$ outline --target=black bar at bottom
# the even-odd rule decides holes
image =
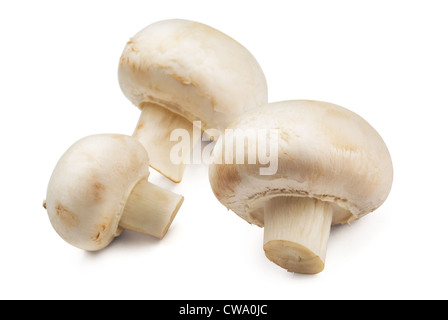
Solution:
[[[235,301],[218,300],[210,301],[206,300],[186,301],[177,300],[173,301],[161,301],[161,305],[168,318],[173,317],[177,319],[228,319],[236,317],[241,317],[257,319],[281,319],[291,315],[297,313],[297,309],[300,303],[306,303],[303,301],[297,301],[289,300],[285,301],[277,300],[255,301],[247,300]]]

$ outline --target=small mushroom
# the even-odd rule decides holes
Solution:
[[[104,134],[90,136],[82,139],[74,144],[66,151],[57,164],[50,179],[44,204],[52,224],[57,233],[67,242],[79,248],[90,251],[100,250],[106,246],[125,229],[148,234],[161,239],[166,233],[183,201],[183,197],[148,182],[149,171],[147,153],[137,140],[129,136]]]
[[[222,130],[237,116],[247,110],[267,103],[267,86],[265,76],[256,60],[249,51],[236,41],[219,31],[201,23],[185,20],[175,19],[161,21],[148,26],[132,37],[125,47],[120,59],[118,73],[120,87],[127,98],[141,110],[141,115],[133,136],[139,140],[147,150],[151,166],[175,182],[180,182],[192,147],[201,137],[201,132],[197,135],[193,134],[193,121],[201,121],[201,131],[211,129]],[[170,137],[174,129],[182,129],[189,134],[189,150],[185,150],[181,155],[181,161],[171,161],[170,151],[178,142],[178,137]]]
[[[315,101],[303,101],[297,100],[274,103],[248,112],[228,128],[237,133],[233,136],[229,134],[222,135],[213,152],[213,160],[209,172],[211,186],[215,195],[222,204],[250,223],[264,228],[264,250],[267,257],[275,263],[291,272],[314,274],[323,271],[331,225],[349,223],[375,210],[386,200],[391,188],[393,176],[392,162],[387,147],[378,133],[362,118],[349,110],[333,104]],[[231,164],[222,163],[222,157],[226,151],[219,147],[228,144],[227,139],[233,139],[238,134],[252,128],[258,130],[277,130],[278,164],[277,171],[271,175],[259,175],[259,169],[265,166],[259,164],[236,164],[235,155]],[[255,148],[246,145],[246,151]]]

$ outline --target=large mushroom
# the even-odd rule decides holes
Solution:
[[[183,197],[148,182],[149,171],[148,164],[148,157],[146,151],[137,140],[129,136],[123,135],[102,134],[89,136],[80,140],[74,144],[66,151],[57,164],[50,179],[44,204],[52,224],[57,233],[66,241],[76,247],[90,251],[100,250],[106,246],[125,229],[148,234],[161,239],[166,233],[183,201]]]
[[[215,195],[222,204],[250,223],[264,228],[264,252],[271,261],[292,272],[314,274],[323,270],[331,225],[347,223],[360,218],[376,209],[386,200],[391,188],[393,173],[391,158],[385,143],[375,129],[358,115],[342,107],[324,102],[299,100],[273,103],[248,112],[227,128],[236,134],[222,135],[213,152],[213,162],[209,170],[211,186]],[[231,151],[230,162],[222,160],[228,156],[228,151],[224,146],[232,146],[228,139],[241,139],[238,135],[249,130],[263,130],[278,133],[269,135],[278,139],[274,148],[278,153],[275,166],[276,172],[270,175],[260,175],[260,170],[266,165],[235,162],[237,155]],[[245,152],[256,150],[254,144],[245,143]]]
[[[193,121],[200,121],[201,130],[213,129],[222,130],[237,116],[247,110],[267,103],[267,86],[265,77],[258,63],[249,51],[236,41],[219,31],[201,23],[185,20],[176,19],[161,21],[150,25],[133,36],[125,47],[120,59],[118,74],[120,87],[127,98],[142,111],[133,136],[139,140],[147,150],[151,166],[173,181],[180,182],[192,147],[201,136],[193,133]],[[172,132],[177,129],[182,129],[189,134],[188,150],[183,149],[180,161],[171,159],[171,149],[176,145],[178,137],[170,137]]]

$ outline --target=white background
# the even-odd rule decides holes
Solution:
[[[0,94],[1,166],[0,299],[395,299],[448,299],[448,212],[446,204],[448,151],[448,6],[445,1],[136,1],[0,1]],[[148,24],[167,18],[181,18],[199,21],[216,28],[236,39],[252,52],[264,70],[268,83],[271,102],[292,99],[315,99],[339,104],[361,115],[377,129],[390,149],[395,171],[393,188],[388,200],[375,212],[349,226],[332,228],[325,271],[315,276],[292,274],[267,261],[262,250],[263,229],[250,225],[222,206],[210,190],[206,165],[192,165],[187,168],[182,184],[175,185],[155,172],[151,172],[150,181],[185,195],[185,201],[165,239],[161,241],[139,234],[126,232],[105,249],[95,253],[84,252],[65,243],[54,231],[42,206],[49,178],[58,159],[71,144],[85,136],[98,133],[132,133],[140,112],[122,94],[117,81],[118,59],[128,39]]]

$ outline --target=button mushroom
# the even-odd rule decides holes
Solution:
[[[378,133],[366,121],[356,114],[342,107],[324,102],[299,100],[273,103],[248,112],[233,124],[229,129],[246,129],[233,132],[247,132],[249,128],[278,130],[278,171],[271,175],[259,175],[260,164],[236,164],[234,154],[232,163],[222,163],[222,157],[226,151],[219,147],[227,144],[226,139],[234,139],[235,135],[222,135],[213,152],[213,162],[209,170],[211,186],[215,195],[221,203],[250,223],[264,228],[264,250],[267,257],[275,263],[291,272],[315,274],[323,270],[331,225],[347,223],[360,218],[376,209],[386,200],[391,188],[393,173],[392,163],[387,147]]]
[[[183,201],[183,197],[161,188],[147,181],[149,174],[147,153],[137,140],[131,137],[123,135],[94,135],[79,140],[66,151],[57,164],[50,179],[44,204],[52,224],[57,233],[67,242],[82,249],[90,251],[100,250],[106,246],[125,229],[148,234],[159,238],[163,238],[174,218]]]
[[[238,115],[244,111],[267,103],[267,86],[265,77],[258,63],[249,51],[230,37],[204,24],[185,20],[176,19],[160,21],[149,26],[132,37],[125,47],[120,59],[118,74],[120,87],[127,98],[141,110],[141,115],[133,136],[139,140],[147,150],[151,166],[173,181],[180,182],[192,147],[202,136],[193,134],[193,121],[201,121],[201,130],[213,129],[222,130]],[[176,145],[178,137],[171,137],[174,141],[170,141],[170,136],[174,129],[184,129],[192,141],[188,141],[190,148],[181,155],[181,161],[170,161],[170,150]]]

